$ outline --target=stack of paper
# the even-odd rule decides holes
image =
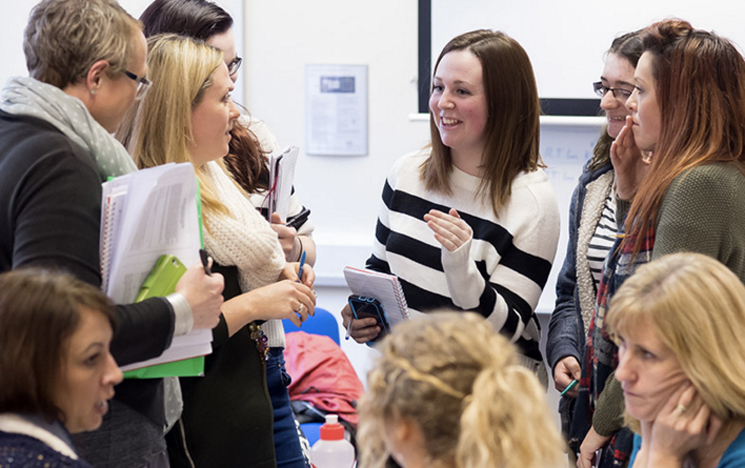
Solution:
[[[104,292],[117,304],[133,303],[141,287],[160,255],[175,255],[186,267],[200,262],[198,252],[201,246],[201,225],[198,213],[197,182],[193,167],[190,163],[170,163],[125,175],[104,183],[102,196],[101,259],[101,268]],[[158,358],[125,366],[124,370],[137,369],[155,364],[173,362],[211,353],[212,330],[196,330],[188,335],[174,338],[170,347]]]

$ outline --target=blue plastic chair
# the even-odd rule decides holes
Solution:
[[[338,323],[335,317],[328,311],[322,308],[316,307],[314,316],[309,316],[302,325],[302,327],[298,327],[292,323],[289,319],[283,319],[282,321],[285,333],[300,331],[312,334],[322,335],[330,337],[338,345],[340,345],[340,336]]]

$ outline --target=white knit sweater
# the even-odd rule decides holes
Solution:
[[[227,173],[215,162],[208,162],[205,166],[205,171],[212,179],[220,200],[229,210],[231,216],[217,215],[205,211],[204,216],[205,225],[204,236],[205,246],[210,255],[221,265],[235,265],[238,269],[241,289],[244,293],[275,282],[285,264],[284,254],[275,232],[237,187]],[[284,334],[281,322],[277,320],[271,320],[266,322],[262,328],[267,335],[269,347],[284,347]]]

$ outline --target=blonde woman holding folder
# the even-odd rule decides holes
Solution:
[[[422,312],[443,307],[474,311],[484,316],[520,348],[522,362],[538,374],[543,383],[547,384],[547,375],[539,349],[540,331],[534,311],[550,270],[559,237],[559,215],[556,200],[539,155],[539,103],[533,71],[527,54],[515,40],[500,32],[477,30],[458,36],[446,45],[435,65],[430,102],[431,146],[400,158],[391,170],[384,188],[373,253],[366,264],[369,269],[398,275],[409,307]],[[359,343],[374,339],[380,331],[372,319],[361,319],[351,325],[351,334]],[[347,307],[342,313],[346,327],[351,322],[351,312]]]
[[[204,41],[222,51],[232,80],[236,82],[242,61],[236,49],[234,22],[230,14],[216,3],[209,0],[154,0],[140,16],[146,37],[166,33],[173,33]],[[270,169],[267,154],[278,154],[281,150],[276,137],[264,122],[244,113],[238,120],[239,125],[233,126],[229,153],[224,160],[229,172],[250,197],[252,203],[266,216],[267,196],[270,191],[269,180]],[[302,253],[306,252],[306,263],[314,266],[316,258],[316,247],[311,235],[314,228],[293,187],[287,219],[283,220],[274,213],[271,218],[271,226],[277,233],[287,261],[299,261]]]
[[[203,212],[205,247],[221,269],[237,269],[238,277],[226,274],[226,299],[219,324],[214,330],[214,353],[206,357],[204,378],[181,378],[185,408],[178,427],[167,435],[171,466],[232,466],[275,467],[275,455],[272,437],[273,415],[267,392],[263,360],[268,350],[258,320],[290,318],[297,326],[313,311],[315,299],[311,289],[314,276],[311,267],[305,267],[302,284],[297,277],[298,264],[287,264],[276,234],[256,210],[226,171],[221,159],[228,153],[232,129],[240,112],[229,96],[233,86],[222,52],[202,42],[181,36],[168,34],[150,37],[148,64],[153,89],[133,111],[133,124],[119,132],[128,136],[130,150],[139,166],[146,167],[173,162],[192,162],[200,181]]]
[[[150,36],[165,33],[174,33],[202,40],[224,52],[223,60],[228,67],[231,80],[237,79],[242,61],[237,52],[233,28],[233,19],[228,12],[215,3],[207,0],[155,0],[145,9],[140,18],[144,26],[145,35]],[[267,200],[270,191],[269,178],[270,169],[267,155],[280,153],[280,146],[275,136],[262,120],[243,114],[231,130],[230,150],[224,161],[231,175],[245,191],[253,205],[266,217]],[[270,320],[261,325],[267,336],[270,356],[266,363],[267,385],[271,397],[274,416],[274,442],[278,468],[305,468],[305,463],[288,393],[289,380],[286,372],[284,358],[285,339],[281,323],[276,320]],[[313,224],[294,190],[290,198],[287,221],[274,214],[270,224],[277,234],[288,262],[298,261],[304,253],[306,264],[314,265],[316,254],[315,244],[312,238]]]

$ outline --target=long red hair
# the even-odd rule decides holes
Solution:
[[[628,234],[624,242],[635,240],[634,255],[640,251],[642,241],[648,234],[657,217],[666,192],[675,178],[689,169],[714,162],[745,162],[745,60],[729,41],[712,33],[695,29],[686,21],[671,19],[653,24],[643,32],[644,51],[653,55],[652,72],[662,120],[660,134],[649,171],[640,186],[626,220],[625,229]]]

